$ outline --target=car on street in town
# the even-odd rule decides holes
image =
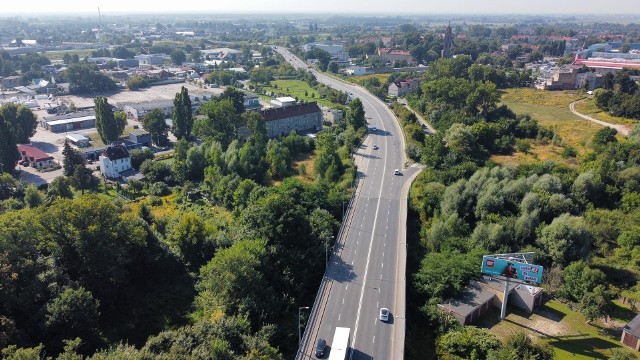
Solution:
[[[315,350],[315,356],[319,358],[320,358],[324,355],[326,344],[326,340],[322,338],[319,338],[316,343]]]
[[[376,150],[380,149],[379,148],[378,145],[373,145],[373,149]]]
[[[389,319],[389,313],[390,315],[389,309],[385,308],[381,308],[379,314],[379,320],[385,322],[387,322]]]
[[[399,169],[395,169],[394,171],[394,175],[401,175],[401,173]]]

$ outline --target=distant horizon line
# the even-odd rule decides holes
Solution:
[[[201,11],[197,10],[179,11],[109,11],[101,10],[101,15],[263,15],[325,15],[351,17],[365,17],[369,16],[384,17],[407,16],[428,16],[432,15],[445,16],[523,16],[531,17],[540,16],[552,17],[615,16],[622,16],[626,18],[633,17],[640,17],[640,13],[635,14],[623,13],[554,13],[525,13],[503,12],[477,12],[473,13],[443,12],[422,12],[418,13],[414,12],[410,13],[406,12],[361,12],[357,13],[341,12],[332,12],[320,11],[316,12],[280,11],[231,11],[227,10],[221,11],[211,10]],[[23,12],[6,12],[0,16],[2,18],[18,16],[27,17],[31,17],[44,15],[53,17],[64,16],[93,15],[97,13],[97,6],[95,11],[61,12],[31,12],[27,13]]]

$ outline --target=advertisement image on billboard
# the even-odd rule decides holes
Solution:
[[[543,268],[542,266],[523,263],[517,261],[489,256],[483,256],[482,273],[486,275],[499,276],[516,279],[527,282],[536,283],[542,283]]]

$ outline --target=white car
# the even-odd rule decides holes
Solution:
[[[394,175],[401,175],[401,173],[399,169],[395,169],[394,171]]]
[[[385,322],[387,322],[389,319],[389,313],[390,315],[389,309],[385,308],[381,308],[379,314],[379,320]]]
[[[376,150],[380,149],[379,148],[378,145],[373,145],[373,149]]]

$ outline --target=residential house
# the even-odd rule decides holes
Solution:
[[[29,166],[36,168],[45,168],[51,166],[54,158],[41,150],[31,145],[27,144],[18,144],[17,147],[20,154],[20,161],[25,161],[29,163]]]
[[[338,109],[334,109],[325,107],[321,107],[322,111],[323,119],[324,122],[328,122],[332,124],[336,124],[341,121],[344,117],[344,113],[342,110]]]
[[[158,53],[160,54],[144,54],[135,56],[134,59],[138,60],[139,64],[139,66],[151,66],[162,65],[164,62],[168,57],[166,54]]]
[[[333,60],[340,62],[347,62],[349,58],[349,54],[344,49],[343,45],[329,42],[320,43],[322,42],[317,42],[315,43],[310,43],[303,45],[304,51],[309,51],[315,48],[318,48],[328,52],[331,55]]]
[[[1,84],[3,89],[9,89],[20,86],[20,77],[18,76],[9,76],[2,78]]]
[[[143,145],[144,146],[150,147],[152,142],[151,135],[150,133],[142,129],[136,129],[134,130],[129,132],[129,141],[133,143],[138,143]]]
[[[388,95],[395,97],[401,97],[410,92],[414,91],[420,87],[420,78],[414,78],[405,80],[394,82],[388,86]]]
[[[322,122],[323,116],[322,111],[315,101],[310,103],[297,104],[284,107],[276,107],[262,110],[259,112],[265,122],[268,138],[274,138],[288,135],[291,131],[295,131],[299,133],[316,132],[322,129]],[[239,137],[245,139],[248,135],[246,124],[239,127]]]
[[[408,50],[403,50],[387,48],[379,48],[377,54],[377,59],[384,63],[395,63],[396,61],[401,62],[405,62],[410,65],[414,64],[415,61]]]
[[[151,111],[155,109],[160,109],[164,113],[166,117],[171,117],[173,111],[174,105],[174,100],[158,100],[154,101],[150,101],[141,103],[127,104],[123,106],[123,110],[127,115],[127,117],[136,120],[141,121],[144,116]]]
[[[216,48],[214,49],[209,49],[201,50],[202,55],[208,60],[215,60],[234,61],[238,59],[242,56],[242,51],[228,48]]]
[[[246,92],[244,92],[244,100],[243,104],[246,110],[247,109],[248,110],[257,109],[261,107],[259,100],[259,96],[255,94]]]
[[[628,347],[632,348],[636,351],[640,351],[640,315],[636,315],[633,319],[624,326],[621,338],[621,343]]]
[[[126,146],[122,144],[118,144],[116,145],[112,145],[106,148],[99,157],[100,167],[100,172],[106,177],[112,179],[121,179],[121,173],[131,169],[132,167],[131,162],[131,158]]]
[[[577,88],[579,84],[577,76],[579,72],[583,72],[585,68],[584,65],[568,65],[556,68],[555,72],[552,78],[543,83],[538,86],[539,87],[546,90],[573,90]]]

